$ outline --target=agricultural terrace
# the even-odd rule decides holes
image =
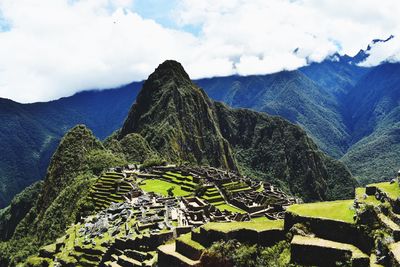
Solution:
[[[315,203],[301,204],[296,204],[288,207],[287,211],[291,212],[298,215],[307,217],[311,217],[341,221],[349,223],[354,223],[355,208],[353,208],[354,200],[338,200],[340,201],[319,202]]]

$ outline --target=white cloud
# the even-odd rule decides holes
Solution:
[[[10,25],[10,31],[0,33],[0,96],[24,102],[53,99],[86,89],[115,87],[136,80],[145,79],[164,59],[175,59],[182,62],[192,78],[228,75],[237,73],[242,75],[268,73],[295,69],[313,61],[319,62],[336,52],[353,55],[375,38],[385,38],[392,34],[400,36],[400,5],[397,0],[251,0],[200,0],[181,0],[171,16],[182,28],[169,29],[151,20],[145,19],[135,12],[133,0],[0,0],[0,13]],[[397,37],[389,42],[374,46],[367,64],[371,65],[378,64],[388,58],[394,62],[400,59],[399,42]],[[200,35],[196,36],[183,30],[189,26],[201,27]]]
[[[365,67],[375,66],[380,64],[384,62],[399,62],[400,60],[400,38],[398,37],[394,37],[394,38],[386,42],[378,42],[372,45],[370,51],[366,51],[369,55],[365,61],[360,63],[361,66],[367,66]]]

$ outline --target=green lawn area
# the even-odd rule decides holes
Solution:
[[[212,222],[208,223],[203,226],[205,230],[215,230],[223,232],[229,232],[233,230],[242,229],[250,229],[254,230],[259,231],[274,229],[283,229],[284,221],[282,220],[269,220],[268,221],[264,221],[236,222]]]
[[[296,204],[288,207],[287,211],[303,216],[310,217],[323,218],[342,221],[349,223],[354,223],[353,216],[355,215],[355,211],[353,208],[353,200],[341,200],[337,201],[321,202],[314,203],[300,204]]]
[[[190,246],[196,249],[201,250],[205,249],[204,246],[203,246],[197,242],[192,240],[191,237],[191,233],[186,233],[188,234],[184,234],[177,238],[177,239]]]
[[[228,204],[220,204],[215,207],[221,211],[227,210],[233,212],[238,213],[242,213],[240,214],[247,213],[243,210]]]
[[[400,188],[397,182],[392,184],[389,183],[391,182],[382,182],[384,183],[379,183],[371,184],[371,186],[375,186],[383,191],[392,199],[397,199],[400,195]]]
[[[271,220],[264,216],[261,217],[253,218],[250,220],[253,222],[267,222],[271,221]]]
[[[262,184],[259,189],[255,190],[258,192],[263,192],[264,190],[264,184]]]
[[[182,190],[180,186],[176,184],[156,179],[149,179],[142,182],[145,184],[139,185],[141,189],[147,192],[154,192],[160,194],[167,197],[168,193],[167,191],[170,187],[174,187],[173,194],[174,192],[174,196],[185,196],[190,195],[190,192],[189,192]]]
[[[366,203],[377,206],[382,203],[376,199],[375,196],[367,196],[366,200],[365,198],[364,200],[365,188],[356,188],[356,191],[355,191],[357,199],[361,202]]]

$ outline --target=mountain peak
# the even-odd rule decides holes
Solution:
[[[166,156],[169,161],[175,162],[182,160],[198,164],[205,164],[223,168],[236,170],[237,166],[229,144],[222,136],[213,110],[212,102],[203,91],[194,85],[180,63],[172,60],[167,60],[158,66],[145,82],[142,89],[137,98],[136,102],[132,107],[118,137],[121,139],[131,133],[137,133],[144,137],[151,147],[155,150]]]
[[[178,62],[174,60],[166,60],[158,66],[154,72],[149,76],[148,81],[157,80],[158,80],[162,82],[167,82],[168,80],[172,80],[176,83],[181,84],[190,83],[191,81],[189,76],[186,72],[182,65]]]

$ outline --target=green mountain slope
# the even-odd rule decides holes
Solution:
[[[340,114],[341,107],[335,96],[328,91],[323,89],[300,71],[292,71],[290,72],[283,72],[267,75],[246,76],[244,77],[234,76],[196,81],[197,84],[206,88],[206,91],[211,98],[224,102],[233,107],[251,108],[251,109],[273,115],[279,115],[292,122],[301,125],[313,138],[321,149],[333,156],[339,158],[346,152],[348,147],[347,142],[349,137],[347,131],[346,126]]]
[[[333,170],[329,158],[323,154],[302,129],[278,117],[274,117],[248,110],[234,110],[219,103],[211,101],[204,92],[193,84],[179,63],[172,61],[167,61],[160,65],[144,84],[143,88],[129,114],[120,133],[119,139],[130,133],[137,133],[143,136],[154,149],[169,160],[183,159],[196,164],[209,164],[213,166],[234,169],[240,168],[264,179],[277,183],[307,200],[318,200],[348,197],[353,194],[353,189],[356,183],[343,165],[336,162]],[[329,186],[336,184],[342,188],[341,192]],[[333,172],[338,177],[332,177]]]
[[[291,193],[301,197],[307,201],[329,199],[347,198],[353,196],[353,190],[357,183],[344,165],[321,152],[312,140],[305,133],[301,128],[288,122],[282,118],[270,116],[244,109],[231,109],[220,103],[216,102],[215,107],[222,133],[234,149],[238,161],[244,173],[265,179],[273,183],[278,183],[280,187],[285,188]]]
[[[125,163],[124,159],[113,157],[108,157],[109,152],[104,148],[101,142],[94,137],[93,133],[84,126],[78,125],[69,131],[62,140],[53,156],[45,179],[39,189],[39,193],[30,193],[30,188],[25,189],[13,202],[18,202],[19,196],[33,196],[30,203],[32,206],[25,216],[19,216],[14,221],[16,228],[9,231],[3,238],[4,242],[0,242],[0,267],[17,262],[36,251],[40,246],[54,240],[62,234],[68,225],[77,221],[81,216],[86,215],[94,210],[94,205],[89,199],[90,187],[96,180],[93,170],[98,168],[103,169]],[[99,167],[98,157],[94,157],[101,152],[101,158],[107,157],[109,159]],[[0,225],[7,225],[7,220],[1,220]],[[12,205],[1,212],[12,209]],[[11,217],[17,217],[11,211]]]
[[[21,104],[5,99],[0,99],[0,145],[2,149],[0,156],[0,208],[6,206],[15,194],[19,192],[34,182],[39,180],[45,175],[50,159],[63,135],[71,128],[77,124],[83,123],[92,129],[98,138],[104,138],[120,127],[132,102],[133,102],[142,83],[134,83],[115,90],[93,91],[79,93],[73,96],[45,103]]]
[[[357,85],[348,96],[348,111],[351,131],[352,129],[353,145],[342,159],[350,168],[356,176],[367,181],[376,181],[393,177],[399,167],[400,157],[397,152],[400,144],[399,126],[400,118],[400,109],[398,104],[400,100],[400,64],[384,64],[370,71]]]
[[[172,61],[166,61],[158,67],[145,83],[122,128],[119,137],[121,138],[130,133],[138,133],[145,138],[152,147],[168,160],[175,162],[180,159],[198,164],[205,164],[228,169],[237,169],[236,163],[232,155],[230,146],[222,136],[215,120],[216,116],[212,107],[212,102],[203,91],[195,86],[179,63]]]

